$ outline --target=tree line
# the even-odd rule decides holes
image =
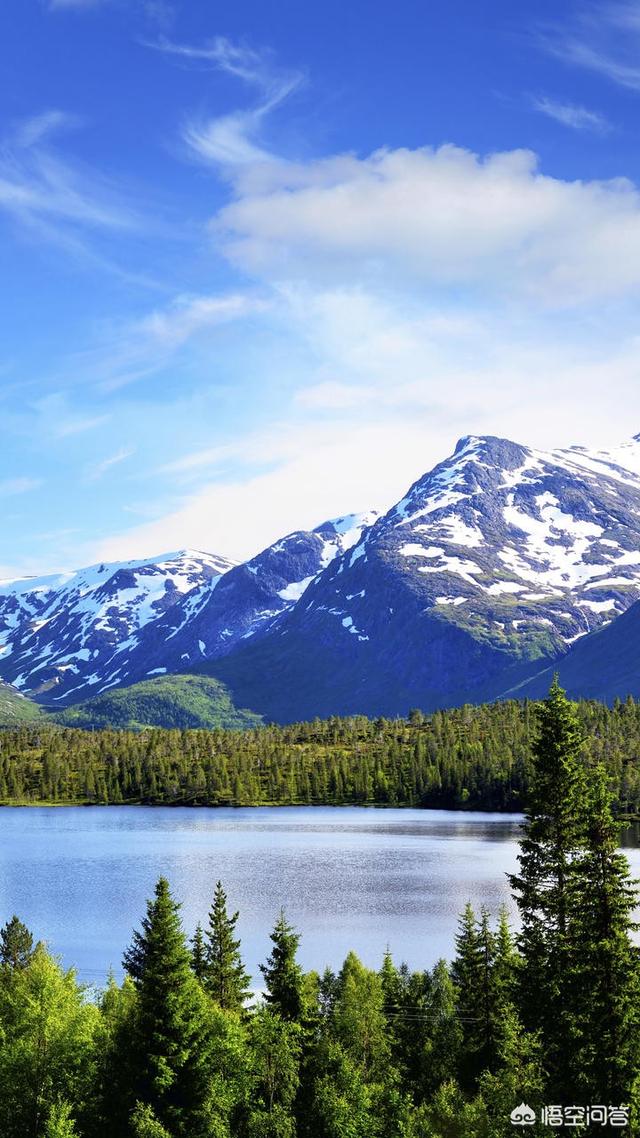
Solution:
[[[168,882],[161,878],[123,960],[126,976],[120,986],[112,978],[98,1000],[93,1001],[15,916],[0,930],[0,1133],[6,1138],[500,1138],[514,1133],[510,1115],[524,1103],[535,1116],[528,1133],[548,1133],[542,1110],[570,1111],[578,1133],[595,1134],[630,1119],[628,1133],[635,1133],[640,1077],[640,957],[631,940],[636,893],[625,858],[618,852],[619,830],[613,816],[609,775],[602,764],[584,764],[585,725],[556,683],[537,711],[530,788],[517,872],[510,881],[522,923],[515,937],[503,912],[494,926],[486,910],[463,912],[451,964],[441,960],[431,971],[412,971],[386,954],[378,971],[367,968],[350,952],[338,972],[304,973],[298,961],[299,936],[282,911],[271,934],[272,952],[261,968],[262,995],[252,999],[236,928],[238,913],[230,913],[223,887],[218,882],[206,923],[187,939]]]
[[[531,784],[537,715],[536,703],[511,701],[476,707],[470,706],[426,715],[414,710],[407,719],[370,719],[358,716],[282,726],[272,725],[249,730],[87,730],[32,725],[0,731],[0,803],[130,803],[250,806],[254,805],[343,804],[500,810],[521,810]],[[577,714],[585,736],[584,760],[589,766],[604,764],[611,780],[617,814],[640,815],[640,704],[629,699],[612,707],[591,701],[577,704]]]

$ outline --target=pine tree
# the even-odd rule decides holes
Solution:
[[[230,1011],[241,1011],[250,991],[250,978],[245,971],[239,951],[241,941],[234,937],[235,927],[239,916],[238,912],[229,917],[226,906],[227,898],[220,881],[218,881],[212,906],[209,915],[208,927],[205,933],[205,950],[203,974],[201,978],[205,988],[221,1008]]]
[[[620,826],[613,819],[606,773],[600,766],[592,773],[587,801],[587,824],[584,848],[577,857],[571,885],[573,902],[571,944],[571,982],[574,994],[574,1013],[578,1029],[574,1058],[575,1078],[584,1096],[593,1102],[629,1102],[634,1079],[640,1063],[640,965],[636,948],[631,943],[630,932],[637,927],[631,917],[637,902],[637,892],[630,878],[628,862],[618,851]]]
[[[460,1076],[463,1086],[473,1088],[481,1071],[491,1064],[494,1052],[493,991],[493,971],[495,955],[495,938],[490,929],[488,913],[483,908],[479,922],[469,902],[460,919],[459,930],[456,940],[457,954],[452,966],[451,974],[457,990],[457,1003],[463,1035]]]
[[[203,982],[206,971],[206,948],[202,926],[198,923],[194,935],[191,940],[192,967],[195,974],[199,981]]]
[[[584,770],[581,760],[584,735],[575,710],[560,687],[556,676],[547,698],[539,709],[539,734],[533,746],[534,768],[524,834],[520,847],[520,873],[510,878],[521,916],[520,948],[523,961],[521,973],[521,994],[525,1027],[542,1030],[546,1057],[554,1077],[553,1088],[566,1097],[575,1095],[569,1067],[577,1026],[571,1003],[569,976],[569,932],[572,864],[584,838]]]
[[[33,955],[34,948],[32,934],[15,914],[0,930],[0,964],[10,969],[20,969],[27,966]]]
[[[271,1008],[279,1013],[285,1021],[300,1022],[304,1011],[303,990],[303,974],[296,958],[300,937],[286,921],[284,910],[282,910],[271,935],[273,947],[266,965],[260,965],[266,984],[265,999]]]
[[[132,945],[125,955],[123,962],[136,987],[138,996],[135,1030],[128,1057],[136,1073],[136,1098],[142,1105],[151,1107],[156,1120],[176,1138],[207,1138],[211,1133],[209,1105],[209,1057],[212,1044],[207,1016],[206,998],[193,974],[190,955],[180,923],[178,904],[172,899],[166,879],[160,878],[156,886],[154,899],[148,902],[141,932],[135,931]]]
[[[510,1113],[518,1103],[524,1102],[531,1106],[538,1116],[546,1100],[542,1050],[538,1034],[525,1031],[514,1007],[507,1004],[503,1009],[497,1036],[497,1047],[493,1070],[483,1072],[479,1081],[480,1095],[491,1121],[489,1132],[491,1138],[509,1138],[515,1132],[510,1120]],[[541,1135],[543,1130],[536,1125],[528,1134]]]

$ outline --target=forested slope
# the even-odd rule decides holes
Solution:
[[[363,804],[503,810],[520,810],[530,780],[532,743],[535,735],[536,703],[511,701],[434,713],[428,717],[414,711],[407,721],[350,717],[283,726],[270,725],[244,731],[212,730],[85,731],[47,725],[4,730],[0,734],[0,802],[152,803],[214,805]],[[576,705],[587,737],[584,753],[587,763],[603,762],[609,773],[618,812],[640,813],[640,704],[630,700],[611,708],[592,701]]]

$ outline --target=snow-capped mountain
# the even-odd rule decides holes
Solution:
[[[258,641],[231,654],[215,674],[232,684],[239,699],[272,718],[295,718],[335,712],[405,713],[410,706],[434,707],[495,697],[506,687],[565,654],[572,643],[620,615],[640,596],[640,441],[606,454],[577,447],[546,454],[495,437],[466,437],[459,442],[453,454],[414,484],[406,496],[321,574],[295,608]]]
[[[274,719],[289,720],[336,713],[405,714],[412,705],[424,709],[495,698],[514,690],[559,660],[592,660],[587,644],[640,599],[640,437],[608,453],[574,447],[545,454],[497,437],[463,437],[452,455],[419,479],[386,515],[352,515],[288,535],[241,566],[206,554],[185,553],[121,565],[97,566],[61,577],[0,583],[0,677],[49,706],[62,707],[103,691],[166,673],[206,670],[230,686],[237,704]]]
[[[100,565],[57,577],[0,582],[0,674],[18,689],[53,707],[61,707],[111,688],[164,673],[183,671],[205,660],[223,655],[297,602],[311,581],[339,554],[359,541],[363,528],[378,516],[374,513],[344,517],[324,523],[312,532],[301,531],[288,535],[241,566],[222,557],[189,551],[142,562]]]
[[[73,699],[101,690],[108,684],[117,682],[120,663],[133,648],[146,625],[157,620],[165,611],[203,585],[214,583],[235,564],[222,556],[188,551],[146,560],[96,565],[67,574],[0,582],[0,675],[20,691],[49,700],[62,696]]]
[[[279,615],[295,605],[311,582],[340,553],[348,549],[359,540],[364,527],[371,524],[378,515],[373,512],[327,521],[313,531],[297,531],[286,536],[245,563],[235,566],[222,576],[204,583],[181,598],[158,619],[143,628],[136,645],[119,660],[118,682],[122,683],[166,672],[184,671],[205,661],[225,655],[238,643],[256,635]]]

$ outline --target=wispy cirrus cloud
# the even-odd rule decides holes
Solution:
[[[62,131],[72,130],[81,126],[83,120],[78,116],[56,108],[52,108],[43,111],[20,122],[15,131],[14,142],[16,146],[22,149],[29,149],[41,143],[47,138]]]
[[[39,488],[42,484],[42,480],[37,478],[25,477],[18,477],[0,480],[0,497],[10,497],[28,492]]]
[[[596,1],[581,6],[563,21],[557,21],[538,30],[538,39],[544,50],[569,65],[579,67],[600,74],[621,87],[640,91],[640,65],[638,61],[640,44],[640,6],[636,0],[615,0],[608,2]]]
[[[613,128],[606,116],[596,111],[591,110],[579,104],[565,103],[546,96],[537,96],[532,99],[532,105],[534,109],[561,124],[574,130],[591,132],[603,135],[611,132]]]
[[[113,454],[91,465],[87,468],[85,476],[87,481],[92,482],[98,481],[114,467],[132,457],[135,452],[131,449],[122,448]]]
[[[112,393],[160,371],[182,350],[193,344],[206,343],[218,328],[248,318],[260,317],[270,309],[271,303],[256,292],[210,295],[185,294],[135,320],[124,322],[111,328],[103,343],[87,351],[75,353],[66,364],[72,371],[79,372],[104,393]]]
[[[71,405],[68,394],[60,391],[49,394],[35,402],[33,407],[39,418],[38,432],[58,440],[67,439],[101,427],[110,421],[111,415],[107,413],[82,413]]]
[[[0,210],[17,222],[60,244],[66,244],[77,248],[82,245],[80,234],[91,230],[132,231],[139,225],[139,219],[110,184],[96,173],[62,157],[47,143],[53,132],[79,125],[76,117],[57,109],[49,109],[18,124],[9,138],[0,143]]]
[[[266,116],[286,100],[304,82],[304,73],[300,71],[285,71],[275,66],[271,53],[235,43],[226,37],[218,36],[200,46],[194,46],[175,43],[163,37],[147,45],[170,56],[192,63],[208,66],[233,76],[259,91],[259,101],[252,107],[220,116],[190,120],[184,128],[183,139],[193,154],[205,161],[231,167],[272,160],[274,156],[259,143],[259,135]]]

